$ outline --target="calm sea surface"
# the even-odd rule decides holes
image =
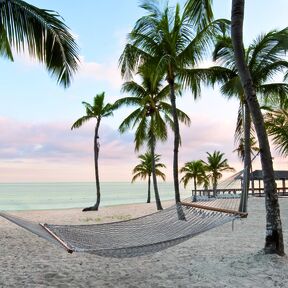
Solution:
[[[59,182],[61,183],[0,183],[0,210],[31,210],[52,209],[71,208],[86,207],[95,204],[96,194],[95,182],[85,182],[65,183]],[[134,183],[132,184],[128,182],[103,182],[101,185],[101,206],[107,206],[132,203],[145,203],[147,199],[147,183]],[[159,191],[161,200],[165,200],[174,199],[173,183],[165,182],[163,183],[159,183]],[[191,195],[189,191],[185,191],[181,186],[180,190],[182,199]],[[154,201],[154,196],[152,192],[151,200]],[[152,186],[150,191],[153,191]]]

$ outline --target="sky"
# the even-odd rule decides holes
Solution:
[[[95,122],[92,121],[75,130],[70,129],[73,123],[85,113],[82,101],[92,102],[94,96],[104,91],[106,102],[112,102],[125,95],[120,92],[123,81],[118,68],[118,61],[126,42],[126,37],[136,22],[144,13],[137,0],[87,0],[83,1],[59,0],[35,0],[27,2],[38,7],[56,11],[63,17],[65,23],[71,30],[80,48],[80,68],[69,88],[65,89],[57,84],[55,79],[51,78],[44,66],[31,59],[28,54],[14,55],[14,62],[0,58],[0,95],[1,99],[0,112],[0,182],[51,182],[74,181],[94,181],[93,139]],[[191,92],[187,91],[177,101],[177,105],[190,116],[192,123],[190,127],[181,127],[182,145],[179,151],[179,167],[183,166],[185,162],[200,159],[206,160],[206,153],[218,150],[224,152],[229,164],[237,170],[241,169],[241,163],[233,151],[235,149],[233,137],[238,107],[237,101],[224,99],[216,88],[203,88],[201,98],[194,102]],[[123,108],[115,112],[113,117],[102,119],[100,131],[100,180],[105,181],[130,181],[133,167],[138,164],[137,155],[146,151],[141,150],[135,154],[133,131],[120,135],[117,127],[131,110]],[[288,0],[267,1],[259,0],[247,0],[245,10],[244,41],[247,46],[260,34],[271,30],[284,28],[287,24]],[[167,167],[165,171],[168,181],[172,181],[172,168],[173,138],[170,134],[169,141],[157,146],[157,153],[161,155],[161,160]],[[216,18],[230,18],[231,0],[214,0],[214,12]],[[281,158],[273,149],[274,169],[287,169],[287,160]],[[257,160],[253,167],[261,167]],[[184,0],[177,1],[183,6]],[[172,6],[176,1],[169,2]]]

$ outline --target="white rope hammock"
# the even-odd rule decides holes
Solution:
[[[134,257],[156,252],[178,244],[192,237],[228,222],[247,216],[247,213],[238,212],[240,198],[232,198],[228,199],[213,199],[212,201],[182,202],[177,205],[181,205],[186,220],[178,220],[177,206],[175,205],[161,211],[141,217],[125,221],[101,224],[79,225],[62,225],[40,224],[25,220],[12,215],[0,212],[0,216],[59,246],[65,249],[69,252],[83,252],[95,254],[102,256],[122,258],[127,257]]]

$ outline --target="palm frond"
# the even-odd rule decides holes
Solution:
[[[40,9],[23,1],[15,0],[4,0],[0,2],[1,26],[2,34],[5,32],[10,46],[15,48],[17,52],[28,50],[29,54],[37,59],[44,64],[51,75],[57,79],[57,82],[66,87],[70,85],[73,74],[77,71],[79,63],[78,55],[79,51],[78,47],[69,29],[62,21],[58,13],[50,10]],[[3,34],[1,38],[3,39]]]
[[[190,22],[192,27],[198,31],[201,31],[205,27],[212,21],[214,17],[212,7],[212,1],[210,0],[188,0],[185,5],[184,9],[184,15],[189,18],[189,22]]]
[[[7,37],[7,33],[3,25],[0,22],[0,55],[7,58],[12,61],[13,61],[13,57],[11,49],[10,44]]]
[[[78,128],[80,128],[83,124],[87,122],[93,118],[92,116],[84,116],[75,121],[71,128],[71,130]]]

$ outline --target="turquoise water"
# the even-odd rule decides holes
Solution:
[[[85,182],[65,183],[59,182],[61,183],[0,183],[0,210],[31,210],[52,209],[75,208],[91,206],[95,203],[96,193],[95,183],[91,182]],[[139,183],[119,182],[105,182],[101,184],[101,206],[107,206],[123,204],[138,203],[145,203],[147,199],[147,184],[143,182]],[[159,191],[161,200],[165,200],[174,199],[173,183],[165,182],[163,183],[159,183]],[[191,192],[185,191],[182,187],[181,191],[181,195],[183,198],[189,196]],[[152,192],[151,200],[154,201],[154,196]]]

